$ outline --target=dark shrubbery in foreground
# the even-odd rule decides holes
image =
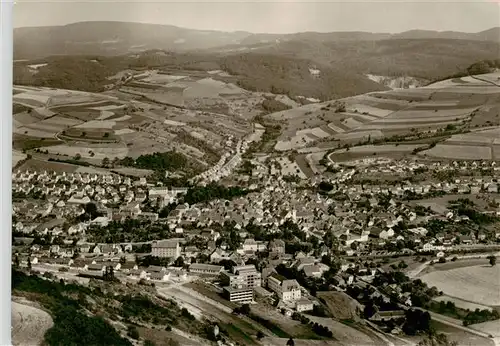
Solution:
[[[54,322],[54,326],[48,330],[45,336],[45,342],[49,345],[100,345],[129,346],[133,345],[126,339],[122,338],[114,328],[102,318],[97,316],[89,317],[81,311],[80,301],[72,298],[68,298],[68,294],[91,294],[90,289],[81,286],[46,280],[33,275],[29,276],[19,271],[13,270],[12,275],[12,290],[16,291],[33,293],[41,295],[40,303],[51,312]]]

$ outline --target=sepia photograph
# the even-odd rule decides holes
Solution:
[[[500,346],[500,212],[500,1],[465,1],[242,1],[62,1],[21,0],[0,5],[2,17],[13,13],[1,31],[3,64],[11,59],[2,78],[10,87],[2,90],[6,134],[8,187],[3,188],[8,213],[1,219],[11,223],[5,243],[6,271],[3,279],[9,284],[10,318],[11,345],[26,346]]]

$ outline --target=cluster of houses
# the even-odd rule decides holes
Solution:
[[[46,196],[45,201],[24,200],[13,203],[13,214],[19,218],[12,227],[18,232],[28,235],[34,233],[63,238],[63,244],[43,246],[31,245],[31,264],[47,261],[90,273],[103,273],[107,267],[113,267],[116,272],[146,280],[168,281],[174,278],[181,280],[189,275],[209,277],[219,281],[226,298],[233,302],[245,303],[253,301],[256,296],[275,296],[279,301],[280,306],[297,311],[312,310],[313,303],[296,280],[288,280],[277,273],[275,269],[281,263],[300,272],[307,278],[320,278],[329,268],[319,260],[332,251],[322,241],[330,234],[339,240],[339,249],[345,250],[348,255],[355,255],[401,241],[413,241],[416,250],[437,252],[441,256],[458,244],[468,245],[487,240],[489,235],[481,232],[466,234],[437,234],[431,237],[425,226],[432,219],[459,222],[465,220],[449,210],[431,205],[422,205],[426,212],[418,214],[414,205],[403,203],[400,197],[409,191],[418,194],[440,191],[446,194],[467,193],[498,193],[497,181],[494,177],[480,176],[464,176],[445,182],[431,182],[376,185],[349,184],[356,170],[342,168],[333,182],[334,188],[331,194],[321,194],[310,188],[298,188],[281,177],[266,174],[257,166],[259,191],[228,201],[211,201],[202,205],[180,204],[163,219],[157,213],[142,211],[144,203],[161,206],[176,202],[187,192],[187,188],[149,186],[144,178],[135,181],[115,175],[18,171],[13,173],[13,191],[26,194],[40,192]],[[139,268],[134,261],[133,244],[105,244],[91,245],[73,241],[76,237],[85,238],[85,233],[90,225],[106,226],[111,220],[122,220],[127,217],[148,219],[169,229],[177,238],[158,240],[151,243],[151,256],[173,260],[182,257],[188,269],[156,267]],[[247,229],[248,225],[263,226],[268,234],[280,233],[285,224],[293,224],[304,234],[307,241],[321,244],[308,253],[286,253],[284,241],[277,239],[270,242],[256,240]],[[379,172],[405,174],[425,167],[418,163],[385,161],[374,166],[372,162],[361,170],[367,174]],[[458,162],[449,164],[433,163],[424,168],[440,171],[466,169],[498,169],[493,163],[467,163]],[[231,222],[242,241],[237,247],[230,246],[215,229],[226,222]],[[69,225],[67,221],[85,212],[85,205],[92,201],[104,215],[89,221]],[[239,164],[235,158],[245,146],[240,141],[236,155],[226,163],[228,157],[208,176],[221,177]],[[352,284],[352,276],[346,273],[350,266],[344,262],[340,273],[335,280],[338,284]],[[248,262],[262,253],[268,253],[268,266],[259,270]],[[224,261],[231,261],[237,264],[229,270],[224,269]],[[193,238],[204,242],[201,250],[192,244]],[[335,196],[340,194],[347,197],[340,203]],[[202,261],[196,260],[202,255],[207,259]]]
[[[217,182],[223,178],[231,175],[236,167],[242,162],[242,155],[248,150],[249,144],[246,139],[240,139],[236,144],[233,157],[230,153],[224,154],[218,162],[218,163],[206,171],[192,179],[198,182],[201,184],[213,182]]]
[[[140,178],[134,181],[127,177],[111,174],[101,174],[54,172],[40,172],[27,170],[12,172],[12,191],[14,195],[21,194],[28,197],[13,201],[13,215],[25,221],[42,220],[46,217],[51,216],[57,219],[70,219],[85,213],[84,206],[89,203],[94,203],[99,211],[106,215],[94,222],[103,225],[112,220],[118,221],[128,217],[148,219],[154,221],[158,220],[158,214],[141,210],[143,203],[147,200],[150,206],[159,209],[168,204],[176,202],[180,196],[187,192],[187,187],[166,187],[149,186],[145,178]],[[39,193],[44,199],[29,198],[31,195]]]
[[[156,201],[161,205],[177,202],[180,196],[187,192],[187,188],[148,186],[144,178],[134,181],[114,175],[22,172],[13,173],[13,189],[21,189],[28,185],[39,188],[37,182],[41,182],[42,188],[51,190],[46,200],[40,202],[23,200],[13,204],[13,213],[21,219],[14,224],[14,229],[27,235],[35,231],[43,234],[70,238],[76,235],[84,235],[88,226],[93,224],[104,226],[111,220],[119,221],[128,218],[144,218],[163,224],[179,237],[190,238],[194,225],[196,235],[206,239],[208,245],[210,260],[214,262],[221,259],[234,259],[243,254],[266,250],[267,244],[255,241],[245,229],[250,223],[262,226],[271,234],[280,232],[279,227],[288,222],[295,223],[308,239],[317,238],[320,243],[328,232],[336,236],[349,254],[364,251],[367,245],[378,247],[393,242],[411,240],[422,251],[443,251],[443,247],[459,244],[470,244],[485,240],[488,236],[483,233],[464,235],[448,235],[444,241],[427,236],[427,230],[421,226],[433,218],[457,222],[463,220],[464,216],[458,217],[448,210],[430,205],[428,215],[418,216],[413,208],[397,199],[405,190],[410,189],[416,193],[443,189],[452,183],[440,183],[421,185],[408,183],[404,186],[370,186],[342,184],[337,191],[346,195],[348,199],[339,204],[332,195],[322,195],[311,189],[298,189],[280,177],[266,177],[259,182],[260,191],[222,203],[217,200],[204,205],[179,204],[166,218],[160,219],[156,213],[141,211],[144,200]],[[64,225],[64,221],[85,212],[83,203],[69,202],[86,191],[90,191],[89,186],[93,188],[97,206],[105,215],[93,220],[72,225]],[[224,241],[216,248],[215,243],[220,235],[212,230],[212,226],[227,222],[233,223],[243,241],[240,250],[230,253]],[[133,193],[133,201],[124,200],[123,206],[106,207],[103,199],[105,195],[98,191],[114,191],[121,198]],[[481,184],[481,191],[487,191],[495,184],[493,179],[471,177],[454,180],[456,184],[466,181]],[[380,195],[392,193],[386,207],[380,208]],[[161,256],[172,250],[153,245],[153,252]],[[397,227],[404,222],[408,227],[403,231]],[[367,208],[359,208],[359,201],[364,201]],[[43,222],[43,217],[53,216],[48,222]],[[412,168],[417,169],[422,166],[415,164]],[[177,248],[175,257],[179,256]]]

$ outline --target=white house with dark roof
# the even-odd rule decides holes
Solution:
[[[168,240],[159,241],[152,243],[152,256],[160,257],[165,258],[172,258],[176,259],[180,256],[181,252],[181,248],[179,243],[177,240],[173,240],[167,239]]]
[[[301,291],[300,286],[295,279],[289,280],[282,276],[276,273],[272,273],[267,279],[268,288],[277,294],[280,300],[283,300],[284,302],[295,301],[299,300],[301,297]]]

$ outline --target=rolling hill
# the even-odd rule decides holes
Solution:
[[[61,55],[86,55],[90,54],[110,56],[153,49],[164,49],[178,51],[183,51],[193,49],[203,49],[235,43],[251,34],[243,32],[225,33],[227,32],[194,30],[174,26],[123,22],[81,22],[63,26],[15,28],[14,33],[14,59],[27,59],[40,58],[52,55],[56,52]]]
[[[102,91],[110,76],[127,69],[144,70],[155,68],[171,74],[177,70],[206,71],[219,69],[231,74],[221,79],[252,91],[268,92],[326,100],[389,89],[390,85],[401,85],[405,83],[393,82],[394,78],[417,81],[418,86],[459,73],[477,61],[497,59],[500,54],[499,27],[477,33],[440,32],[417,30],[396,34],[357,32],[339,32],[325,33],[307,32],[283,35],[193,30],[174,26],[119,22],[82,22],[63,26],[35,28],[19,28],[14,30],[14,49],[15,59],[22,60],[14,64],[14,80],[16,84],[42,86],[89,91]]]
[[[94,22],[81,22],[60,26],[38,27],[24,27],[14,29],[14,59],[32,59],[53,55],[55,51],[62,55],[94,54],[99,55],[118,55],[152,49],[162,49],[176,51],[181,51],[213,48],[236,44],[242,47],[255,44],[274,42],[305,41],[326,43],[331,42],[349,42],[372,41],[395,39],[447,39],[490,42],[500,42],[500,28],[494,28],[477,33],[443,32],[416,30],[397,34],[358,32],[334,32],[326,33],[308,32],[288,34],[278,34],[252,33],[240,31],[234,32],[226,32],[188,29],[174,26],[125,22],[96,21]]]
[[[319,64],[328,65],[344,71],[361,74],[372,74],[388,76],[407,76],[423,78],[431,80],[442,78],[465,68],[479,60],[496,59],[500,56],[500,46],[498,42],[471,40],[441,39],[387,39],[372,41],[334,41],[322,42],[310,40],[302,40],[281,42],[272,44],[260,44],[244,48],[238,47],[222,50],[226,54],[262,53],[310,60]]]

